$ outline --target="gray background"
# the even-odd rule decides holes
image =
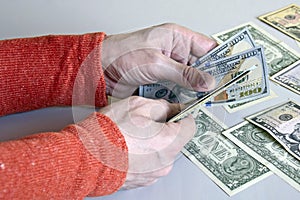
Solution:
[[[170,1],[146,0],[142,1],[138,0],[119,1],[115,0],[104,1],[98,0],[8,0],[0,0],[0,39],[20,37],[30,37],[39,35],[54,34],[79,33],[102,31],[111,34],[131,31],[166,22],[174,22],[203,33],[209,35],[225,30],[246,22],[252,21],[279,39],[283,41],[298,52],[300,50],[293,39],[259,21],[256,17],[263,14],[293,3],[300,5],[300,1],[281,0],[271,1],[247,0],[231,0],[221,1],[213,0],[205,1],[187,0],[183,1],[177,0]],[[175,163],[174,168],[168,176],[161,178],[158,182],[151,186],[128,191],[121,191],[105,197],[87,198],[87,200],[97,199],[102,200],[140,199],[147,200],[171,200],[230,199],[239,200],[254,199],[258,200],[273,199],[299,199],[300,193],[278,177],[273,175],[262,181],[233,196],[229,197],[199,169],[182,155]],[[0,140],[6,140],[37,132],[59,130],[73,121],[71,108],[49,108],[30,112],[0,117]],[[245,110],[231,114],[227,113],[223,108],[219,107],[210,110],[229,127],[240,122],[244,117],[262,109],[284,101],[290,98],[300,101],[299,96],[271,82],[271,88],[279,96],[267,102],[261,103]],[[86,109],[78,108],[81,112],[82,119],[90,112]]]

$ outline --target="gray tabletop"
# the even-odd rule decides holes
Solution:
[[[300,1],[282,0],[270,1],[248,0],[239,1],[233,0],[221,1],[213,0],[205,1],[187,0],[183,1],[177,0],[170,1],[146,0],[142,1],[136,0],[121,1],[113,0],[108,1],[90,0],[86,1],[74,0],[25,0],[27,1],[17,0],[12,1],[2,0],[0,4],[0,39],[20,37],[29,37],[38,35],[53,34],[80,33],[103,31],[109,34],[131,31],[166,22],[173,22],[182,25],[199,32],[209,35],[225,30],[246,22],[252,21],[277,38],[287,44],[300,53],[300,49],[294,40],[258,20],[256,17],[263,14],[293,3],[300,5]],[[300,193],[276,175],[271,176],[231,197],[226,194],[197,167],[184,156],[179,156],[174,165],[173,169],[169,175],[162,178],[152,186],[126,191],[117,192],[109,196],[88,199],[110,200],[139,199],[171,200],[227,199],[242,200],[254,199],[258,200],[277,199],[296,199],[300,198]],[[73,121],[71,108],[48,108],[40,110],[0,117],[0,126],[1,132],[0,141],[11,139],[38,132],[59,130]],[[230,114],[221,107],[214,107],[209,110],[228,126],[232,126],[242,121],[244,117],[290,98],[300,101],[299,96],[271,82],[271,90],[276,91],[277,97],[244,110]],[[82,119],[89,114],[89,110],[81,108]]]

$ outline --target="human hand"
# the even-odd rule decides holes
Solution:
[[[208,74],[195,69],[189,66],[195,62],[200,57],[216,46],[216,42],[206,36],[175,24],[163,24],[131,33],[107,36],[102,45],[102,65],[106,82],[107,94],[111,95],[118,98],[124,98],[132,95],[138,86],[146,84],[155,83],[160,80],[168,80],[176,83],[186,88],[204,92],[213,89],[214,85],[214,78]]]
[[[196,128],[194,120],[192,117],[188,117],[176,123],[166,122],[166,120],[180,111],[180,104],[171,104],[164,100],[153,100],[141,97],[133,96],[100,109],[100,112],[106,115],[115,122],[124,136],[128,149],[129,167],[125,183],[121,189],[129,189],[149,185],[155,182],[159,177],[167,175],[171,170],[177,154],[182,150],[184,146],[194,135]]]

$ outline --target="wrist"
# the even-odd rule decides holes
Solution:
[[[101,196],[110,194],[118,190],[124,183],[126,178],[128,167],[128,149],[124,138],[117,126],[110,118],[100,113],[95,112],[83,121],[67,127],[62,131],[74,132],[79,139],[85,152],[83,158],[84,162],[82,165],[88,166],[85,172],[80,172],[87,174],[83,176],[90,179],[95,176],[93,189],[89,194],[89,196]]]

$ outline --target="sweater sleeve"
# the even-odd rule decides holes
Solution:
[[[105,33],[93,33],[81,35],[53,35],[31,38],[25,38],[0,41],[0,97],[1,101],[0,116],[4,115],[52,106],[70,106],[76,104],[86,104],[98,106],[103,106],[107,104],[105,92],[105,83],[101,63],[101,43],[105,36]]]
[[[128,167],[128,151],[124,138],[116,125],[107,116],[95,112],[83,121],[68,126],[59,132],[51,132],[35,134],[18,140],[4,142],[0,143],[0,199],[81,199],[88,195],[93,196],[101,196],[115,192],[124,184]],[[52,106],[63,105],[86,104],[98,106],[103,106],[107,104],[105,92],[105,83],[101,66],[101,43],[104,38],[104,33],[95,33],[91,34],[62,36],[46,36],[33,38],[6,40],[0,42],[0,97],[1,101],[0,116],[20,112]]]
[[[126,178],[127,166],[127,148],[123,138],[115,124],[106,116],[99,113],[94,113],[83,121],[75,125],[71,125],[59,132],[42,133],[29,136],[19,140],[4,142],[0,143],[0,199],[82,199],[86,196],[100,196],[107,195],[116,191],[122,186]]]

